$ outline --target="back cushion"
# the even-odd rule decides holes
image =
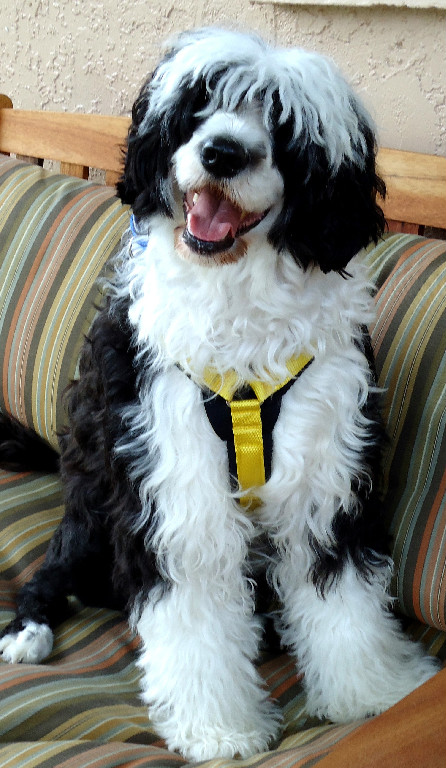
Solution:
[[[88,331],[101,298],[96,281],[109,257],[119,248],[121,237],[128,225],[129,213],[116,197],[112,189],[86,181],[53,173],[8,157],[0,156],[0,338],[0,367],[1,373],[0,410],[12,413],[23,423],[32,427],[53,445],[57,446],[57,432],[65,424],[62,395],[68,383],[76,374],[76,366],[84,336]]]
[[[384,412],[389,441],[386,447],[383,461],[388,525],[393,537],[395,568],[393,589],[403,613],[445,630],[446,574],[446,243],[410,235],[392,235],[370,252],[370,260],[378,288],[376,299],[377,317],[372,336],[380,384],[384,390]]]

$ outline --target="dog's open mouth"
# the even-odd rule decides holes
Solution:
[[[186,225],[182,234],[183,241],[188,248],[200,256],[211,257],[220,254],[225,254],[233,248],[236,240],[259,224],[267,214],[268,210],[261,212],[246,212],[216,190],[208,186],[200,190],[192,190],[184,195],[184,206]],[[237,251],[241,249],[234,249],[234,258]],[[226,261],[235,260],[227,257]]]

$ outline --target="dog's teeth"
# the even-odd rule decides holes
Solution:
[[[192,199],[193,205],[195,205],[198,200],[199,197],[199,193],[197,192],[195,192]]]

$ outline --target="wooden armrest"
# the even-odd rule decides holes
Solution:
[[[446,158],[436,156],[381,148],[378,154],[378,168],[387,185],[387,197],[383,208],[387,219],[445,229],[446,225]]]
[[[338,743],[327,756],[317,763],[318,768],[394,768],[399,765],[403,768],[443,768],[446,764],[446,742],[445,735],[446,713],[446,669],[445,668],[426,683],[386,712],[368,721]]]
[[[113,116],[93,115],[20,110],[4,108],[0,102],[0,151],[43,159],[49,159],[61,162],[61,172],[88,178],[88,168],[102,169],[117,177],[122,169],[122,153],[130,121],[129,118]]]

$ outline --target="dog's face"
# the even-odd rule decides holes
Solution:
[[[124,173],[117,190],[123,201],[132,204],[135,217],[150,227],[150,217],[161,214],[172,219],[174,243],[179,257],[206,265],[222,265],[240,260],[259,238],[267,239],[276,252],[288,252],[304,269],[315,264],[325,272],[332,270],[342,271],[356,252],[383,233],[384,218],[375,198],[386,190],[375,169],[375,139],[368,115],[338,72],[326,59],[300,50],[280,51],[270,48],[258,38],[212,28],[181,36],[143,88],[134,106]]]
[[[176,248],[182,257],[205,265],[231,263],[243,257],[248,247],[259,237],[264,238],[281,209],[283,202],[283,179],[273,161],[270,137],[262,122],[260,106],[254,103],[246,107],[241,107],[234,112],[217,111],[201,124],[188,142],[180,146],[172,158],[172,185],[175,199],[179,193],[186,221],[176,229]]]

